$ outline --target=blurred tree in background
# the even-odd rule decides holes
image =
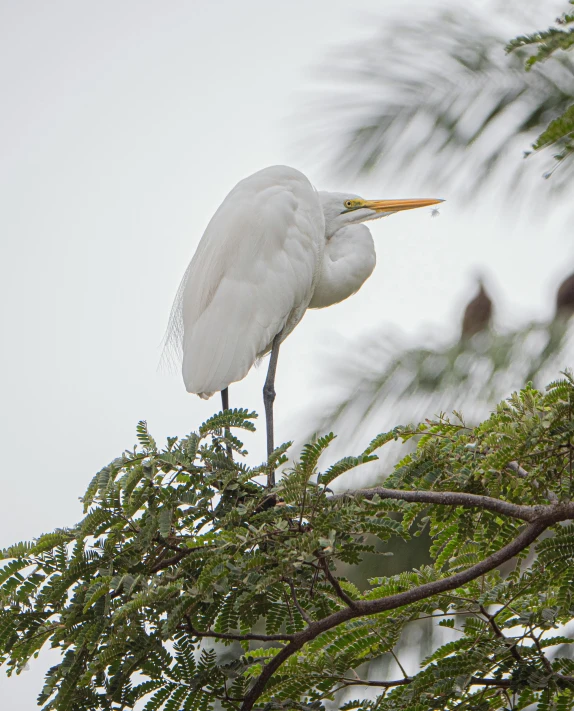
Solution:
[[[533,47],[537,49],[536,53],[528,58],[526,62],[526,69],[530,70],[536,63],[546,61],[549,57],[565,56],[561,53],[574,47],[574,28],[568,29],[568,25],[574,24],[574,12],[569,12],[556,19],[556,23],[560,27],[552,27],[547,30],[528,35],[518,37],[511,41],[506,49],[510,52],[516,52],[525,47]],[[559,151],[553,156],[557,162],[564,161],[574,150],[574,104],[570,104],[560,115],[553,118],[549,125],[539,136],[533,146],[534,150],[540,150],[547,147],[553,147]],[[574,0],[569,0],[570,4],[574,6]]]
[[[415,22],[411,16],[387,20],[373,38],[330,56],[327,76],[331,87],[320,95],[313,140],[322,161],[327,154],[330,172],[339,170],[347,178],[376,172],[379,168],[405,179],[422,175],[428,184],[470,199],[492,181],[516,197],[517,189],[527,187],[525,179],[534,170],[540,175],[539,166],[519,159],[530,152],[532,142],[539,149],[557,142],[571,146],[574,115],[574,59],[568,52],[574,32],[565,28],[573,16],[558,18],[563,26],[510,41],[501,28],[498,32],[496,14],[489,7],[478,13],[465,5],[455,5],[439,13],[434,6],[417,14]],[[551,183],[555,191],[565,187],[574,174],[574,162],[566,161]],[[515,15],[520,15],[520,4],[514,3]],[[541,45],[537,55],[529,47]]]
[[[330,170],[340,169],[348,179],[358,175],[375,175],[380,168],[400,179],[421,179],[460,202],[473,198],[489,184],[512,197],[513,211],[531,191],[560,197],[574,178],[574,57],[566,51],[574,46],[574,14],[563,14],[552,28],[510,40],[497,26],[496,16],[491,9],[476,14],[465,5],[459,5],[437,14],[435,7],[421,17],[387,21],[371,41],[331,58],[329,73],[336,85],[321,100],[323,105],[316,127],[319,136],[327,119],[330,128],[317,143],[331,154]],[[347,448],[364,429],[417,420],[426,413],[460,408],[471,421],[479,421],[497,400],[531,380],[542,384],[565,366],[573,343],[567,320],[574,310],[574,276],[557,290],[555,316],[549,323],[533,322],[501,334],[492,329],[493,304],[483,283],[464,313],[459,339],[440,344],[431,333],[412,340],[385,326],[370,330],[358,349],[355,340],[332,365],[327,379],[340,385],[337,397],[314,418],[310,429],[319,432],[330,428],[347,433],[341,445]],[[512,11],[518,16],[521,5],[515,4]],[[554,149],[554,158],[544,152],[546,148]]]
[[[464,329],[477,328],[477,324],[470,325],[467,308],[460,337],[452,343],[433,345],[432,333],[421,338],[427,345],[409,344],[410,339],[394,330],[383,326],[362,340],[360,349],[352,342],[327,367],[327,378],[338,383],[337,395],[312,418],[313,429],[318,432],[330,429],[344,433],[342,447],[357,443],[374,422],[386,426],[390,421],[411,422],[427,412],[437,413],[458,408],[470,422],[477,422],[485,416],[498,399],[531,381],[542,383],[560,371],[573,351],[573,332],[567,319],[572,313],[572,303],[569,309],[564,305],[550,323],[533,322],[505,333],[496,333],[487,322],[469,336]],[[384,466],[397,458],[392,456],[382,460]]]

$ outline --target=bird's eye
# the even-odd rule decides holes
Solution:
[[[347,200],[345,203],[345,207],[350,208],[354,205],[353,204],[351,200]]]

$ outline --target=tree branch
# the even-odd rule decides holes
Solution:
[[[289,586],[291,591],[291,596],[295,606],[303,619],[310,625],[313,621],[309,614],[307,612],[300,604],[297,597],[294,584],[291,580],[286,578],[285,580]]]
[[[506,464],[506,467],[510,469],[516,473],[519,477],[524,478],[528,478],[528,472],[520,466],[517,461],[511,461]]]
[[[293,639],[274,657],[268,662],[246,696],[240,711],[250,711],[263,692],[271,677],[287,659],[297,652],[307,643],[323,633],[351,619],[394,609],[455,589],[489,572],[515,556],[534,542],[541,533],[554,523],[574,517],[574,504],[560,504],[553,506],[522,507],[486,497],[475,497],[474,495],[437,492],[404,492],[379,488],[374,490],[362,490],[374,494],[381,491],[390,494],[389,498],[402,498],[406,495],[417,501],[421,501],[420,495],[425,497],[427,503],[445,503],[449,505],[477,506],[476,499],[485,499],[489,510],[497,511],[518,518],[527,517],[530,522],[515,539],[485,559],[466,570],[436,581],[424,584],[414,589],[377,599],[353,601],[353,607],[347,607],[311,624],[304,630],[295,634]]]
[[[388,681],[380,681],[359,679],[332,677],[333,680],[346,686],[365,686],[389,688],[411,684],[414,678],[406,677],[403,679]]]
[[[177,564],[185,557],[190,554],[199,550],[208,549],[214,546],[211,545],[204,545],[185,549],[179,549],[178,553],[170,558],[158,562],[150,568],[149,573],[152,574],[158,572],[163,569],[170,567]]]
[[[506,644],[508,641],[506,637],[498,625],[494,616],[490,614],[481,603],[480,608],[481,613],[485,616],[496,637],[503,640]],[[517,662],[522,663],[522,659],[516,644],[509,645],[509,651]]]
[[[346,686],[364,686],[388,688],[411,684],[415,679],[406,676],[404,679],[389,681],[382,681],[358,679],[340,678],[332,677],[338,682]],[[510,688],[512,683],[509,679],[484,678],[478,677],[472,677],[470,681],[470,685],[494,686],[501,688]]]
[[[512,684],[512,680],[506,679],[487,678],[475,677],[471,677],[470,685],[492,686],[502,688],[510,688]]]
[[[531,632],[530,637],[533,641],[544,665],[547,670],[550,674],[554,674],[554,670],[550,661],[546,656],[540,644],[540,638],[535,635],[531,627]]]
[[[182,627],[193,636],[204,638],[205,637],[219,639],[224,639],[238,641],[262,641],[266,642],[275,641],[291,641],[295,639],[295,635],[281,634],[269,635],[261,634],[221,633],[210,630],[201,631],[196,629],[191,622],[188,616],[186,616],[187,626]]]
[[[437,505],[460,506],[467,508],[479,508],[523,521],[532,522],[550,514],[558,509],[566,514],[563,520],[574,517],[574,503],[545,506],[527,506],[514,504],[498,499],[486,496],[467,493],[430,491],[416,491],[392,489],[381,487],[373,487],[375,488],[352,490],[329,497],[329,501],[347,498],[360,498],[371,499],[378,495],[381,499],[390,499],[416,503],[425,503]]]
[[[325,573],[327,579],[335,591],[338,597],[347,605],[351,608],[355,608],[355,601],[344,591],[336,578],[332,574],[329,568],[329,561],[325,558],[321,558],[320,561],[322,567]]]
[[[186,552],[191,549],[186,548],[182,548],[179,546],[166,539],[158,533],[153,540],[159,543],[163,546],[167,548],[176,552]]]

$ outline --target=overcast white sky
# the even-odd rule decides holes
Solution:
[[[302,169],[318,187],[368,192],[369,197],[393,197],[393,175],[377,184],[345,185],[332,181],[295,146],[304,133],[302,110],[313,72],[331,46],[359,39],[371,33],[374,19],[389,11],[391,0],[191,1],[18,2],[2,0],[0,4],[0,223],[1,395],[2,497],[0,501],[0,547],[76,522],[82,516],[78,501],[93,473],[134,443],[136,421],[146,418],[156,438],[187,433],[220,407],[218,398],[205,402],[186,394],[180,378],[157,372],[160,344],[175,290],[209,218],[230,188],[242,177],[269,164],[286,163]],[[535,206],[527,223],[514,230],[514,214],[504,219],[487,200],[472,210],[448,203],[435,221],[424,210],[377,223],[372,227],[380,250],[376,273],[357,296],[332,310],[309,313],[282,349],[277,383],[278,441],[294,437],[306,405],[318,395],[309,389],[321,369],[322,353],[339,345],[337,333],[357,334],[382,321],[381,310],[401,306],[385,318],[414,333],[422,323],[456,324],[474,266],[487,264],[496,275],[504,319],[547,315],[553,276],[573,263],[571,247],[553,228],[564,214],[544,203]],[[17,711],[33,709],[43,673],[55,657],[46,654],[18,679],[0,678],[1,707]],[[231,390],[231,405],[261,410],[262,367]],[[255,458],[263,454],[262,432],[247,443]]]

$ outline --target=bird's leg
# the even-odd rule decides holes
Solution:
[[[221,391],[222,409],[224,411],[229,409],[229,396],[228,387],[227,387]],[[231,459],[233,458],[232,453],[231,446],[227,443],[227,454]],[[226,438],[230,433],[229,428],[225,428],[225,432]]]
[[[281,331],[275,337],[273,341],[268,370],[266,379],[263,390],[263,395],[266,417],[267,443],[267,457],[269,458],[274,450],[274,437],[273,406],[274,400],[276,395],[274,385],[281,339]],[[268,474],[267,484],[269,488],[275,486],[275,470],[271,468]]]
[[[227,387],[221,391],[222,409],[222,410],[226,410],[229,409],[229,396],[228,389]]]

